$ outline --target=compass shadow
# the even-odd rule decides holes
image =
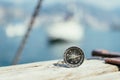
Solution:
[[[69,68],[66,64],[62,63],[64,64],[58,63],[54,63],[53,65],[57,67],[60,67]]]

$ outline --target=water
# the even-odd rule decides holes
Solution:
[[[84,37],[80,42],[68,43],[64,43],[62,44],[60,43],[52,45],[49,44],[48,39],[49,39],[47,34],[45,30],[42,27],[38,29],[34,29],[30,36],[26,46],[25,47],[21,56],[21,58],[19,63],[27,63],[40,61],[44,61],[56,59],[60,59],[63,58],[64,51],[69,47],[73,46],[77,46],[83,49],[84,53],[85,53],[85,57],[87,58],[91,57],[91,51],[94,49],[104,49],[112,51],[120,52],[120,41],[119,43],[120,36],[120,32],[112,31],[101,31],[95,30],[91,28],[87,28],[85,29],[85,33]],[[5,35],[5,31],[4,28],[0,28],[0,66],[6,66],[10,65],[17,49],[21,40],[21,38],[17,37],[14,38],[10,38]]]
[[[86,28],[85,26],[85,32],[84,37],[80,42],[66,43],[62,44],[60,43],[52,45],[50,45],[48,41],[49,39],[45,29],[42,27],[34,29],[33,30],[25,47],[21,56],[19,63],[26,63],[40,61],[45,61],[50,60],[63,58],[64,51],[69,47],[73,46],[77,46],[83,49],[86,58],[92,57],[91,56],[91,51],[94,49],[104,49],[112,51],[120,52],[120,32],[118,31],[101,31],[93,29],[87,26]],[[3,24],[0,24],[0,66],[6,66],[11,65],[12,60],[16,52],[21,41],[22,37],[17,37],[11,38],[6,35],[5,31],[6,25],[7,27],[10,23],[11,24],[23,23],[28,17],[28,16],[32,15],[35,5],[37,0],[25,1],[24,2],[19,4],[12,0],[8,1],[4,0],[1,0],[0,3],[3,8],[5,7],[5,9],[8,13],[3,15],[1,19],[2,21],[3,19]],[[42,3],[42,9],[40,15],[42,16],[44,16],[40,18],[40,20],[44,17],[46,17],[45,22],[42,23],[45,23],[47,26],[47,20],[50,24],[51,18],[53,21],[56,20],[55,14],[56,15],[60,16],[59,17],[67,12],[67,14],[74,10],[69,10],[71,9],[67,7],[70,7],[69,2],[67,6],[67,2],[55,2],[57,1],[48,3],[47,1]],[[115,11],[114,11],[114,8],[110,9],[110,13],[109,11],[105,9],[99,8],[96,6],[89,6],[89,4],[85,4],[80,2],[81,5],[77,6],[79,10],[78,11],[77,13],[82,10],[84,11],[85,9],[85,13],[91,16],[102,23],[101,21],[106,21],[111,23],[114,17],[120,11],[116,12],[114,12],[116,11],[117,6],[115,9]],[[24,14],[20,16],[18,16],[18,17],[13,14],[12,13],[17,13],[13,11],[20,10],[19,9],[24,11],[20,12]],[[14,8],[17,10],[13,10]],[[50,19],[50,21],[48,20],[46,19]],[[55,18],[55,19],[53,18],[54,16]],[[46,18],[47,17],[48,15],[48,18]],[[98,19],[101,18],[100,20]],[[5,24],[4,22],[5,19]]]

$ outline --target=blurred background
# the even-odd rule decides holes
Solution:
[[[40,61],[44,61],[56,59],[62,59],[63,57],[64,51],[69,47],[73,46],[77,46],[81,48],[85,53],[86,58],[90,58],[91,56],[91,51],[94,49],[104,49],[117,52],[120,52],[120,0],[43,0],[42,3],[39,13],[35,21],[34,25],[23,50],[19,62],[19,64],[23,63],[27,63]],[[15,56],[17,50],[20,45],[22,39],[25,34],[32,15],[36,6],[38,2],[38,0],[0,0],[0,66],[6,66],[11,65],[12,61]]]

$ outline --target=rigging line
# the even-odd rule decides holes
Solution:
[[[23,38],[19,47],[18,48],[18,49],[12,62],[12,65],[16,65],[20,59],[21,55],[27,41],[31,31],[36,18],[39,13],[40,7],[41,9],[42,0],[38,0],[38,3],[31,18],[31,20],[29,24],[28,23],[28,28],[24,36],[23,37]]]

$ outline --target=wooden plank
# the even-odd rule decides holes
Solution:
[[[120,72],[114,72],[110,73],[101,75],[93,76],[94,77],[89,77],[81,79],[82,80],[120,80]]]
[[[58,62],[58,60],[52,60],[54,61],[49,61],[41,62],[26,64],[19,65],[6,67],[1,67],[0,70],[0,80],[34,80],[32,79],[37,80],[77,80],[88,77],[95,76],[99,75],[113,72],[117,72],[118,71],[118,67],[113,65],[107,64],[104,63],[104,61],[96,60],[85,60],[83,64],[79,67],[75,68],[69,68],[58,66],[56,66],[53,64]]]

